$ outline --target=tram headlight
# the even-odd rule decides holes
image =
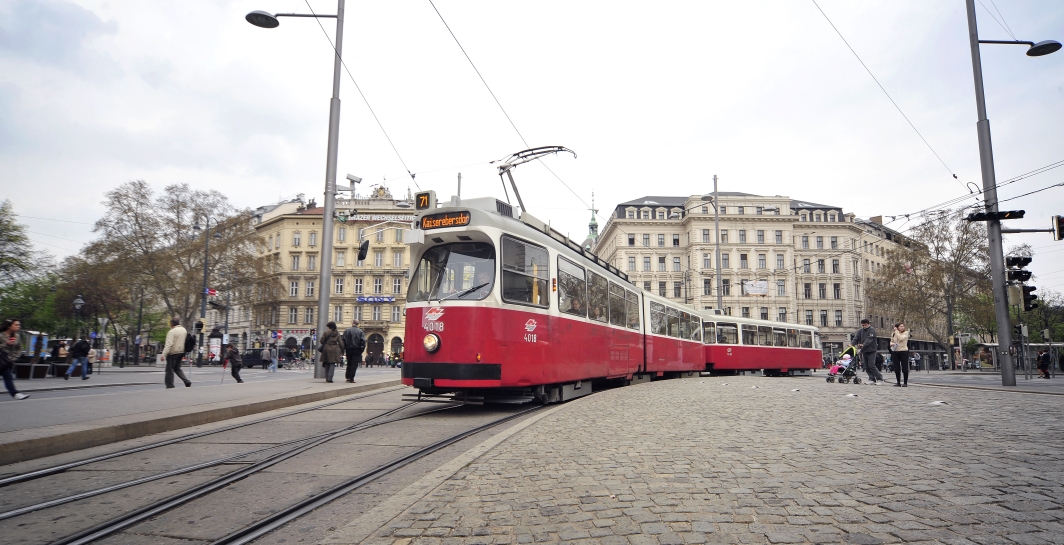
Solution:
[[[440,339],[437,335],[433,333],[429,333],[424,337],[423,341],[423,345],[426,350],[431,353],[437,351],[440,346]]]

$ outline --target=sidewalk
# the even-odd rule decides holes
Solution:
[[[399,370],[362,377],[354,385],[341,382],[328,384],[306,372],[257,377],[247,372],[244,384],[237,384],[219,368],[193,368],[192,376],[193,388],[184,388],[177,379],[178,388],[163,389],[163,373],[152,374],[136,373],[93,374],[88,381],[55,379],[18,382],[19,388],[32,393],[26,383],[39,382],[53,388],[71,389],[95,382],[95,386],[68,396],[48,397],[44,393],[22,401],[6,401],[2,403],[4,418],[0,419],[0,465],[72,451],[181,428],[208,423],[400,384]],[[119,388],[146,382],[156,387]],[[116,382],[108,383],[112,375]]]
[[[321,540],[322,545],[473,545],[557,542],[610,545],[676,545],[710,543],[1060,543],[1064,535],[1064,430],[1060,397],[984,390],[830,384],[819,378],[707,377],[663,381],[606,391],[561,405],[527,426],[500,434],[407,487],[404,491]]]

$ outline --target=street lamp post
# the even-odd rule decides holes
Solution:
[[[85,303],[80,293],[73,302],[75,310],[76,322],[76,329],[75,340],[80,339],[80,313]]]
[[[335,39],[332,93],[330,108],[325,190],[323,202],[322,245],[321,264],[319,279],[319,295],[316,326],[319,335],[323,334],[327,323],[331,277],[333,232],[332,220],[335,205],[340,105],[339,95],[344,14],[345,0],[338,0],[337,15],[294,14],[271,14],[261,11],[254,11],[247,14],[245,19],[251,24],[264,28],[276,28],[279,24],[278,17],[300,17],[337,18]],[[324,377],[320,356],[315,356],[314,378]]]
[[[987,212],[997,212],[998,204],[990,128],[986,112],[979,43],[1001,44],[1021,44],[1029,46],[1027,56],[1040,56],[1055,52],[1061,48],[1061,44],[1051,40],[1040,42],[979,40],[974,0],[966,0],[966,5],[978,118],[977,127],[984,198],[984,207]],[[998,359],[1001,363],[1002,386],[1016,386],[1016,381],[1011,350],[1011,323],[1008,309],[1001,226],[1000,221],[992,216],[987,223],[990,261],[998,336]]]
[[[209,245],[210,233],[209,226],[210,220],[209,216],[205,216],[205,224],[203,228],[204,232],[205,248],[201,297],[200,316],[201,321],[205,321],[206,313],[208,288],[209,256]],[[197,367],[202,366],[203,338],[202,329],[199,334],[198,342],[197,359],[196,363]],[[195,231],[201,230],[201,226],[197,223],[192,226]],[[221,238],[221,234],[216,230],[214,234],[214,238]]]

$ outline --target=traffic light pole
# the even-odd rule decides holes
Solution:
[[[1000,220],[993,218],[987,221],[989,249],[989,257],[993,287],[993,295],[998,335],[997,359],[1000,365],[1003,386],[1016,386],[1015,370],[1011,353],[1011,325],[1008,308],[1005,280],[1004,258],[1002,245],[1002,232]],[[976,16],[974,0],[966,0],[966,4],[978,118],[977,127],[985,208],[986,212],[998,212],[998,207],[990,128],[986,112]]]

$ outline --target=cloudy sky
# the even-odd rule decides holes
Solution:
[[[579,154],[546,160],[561,181],[535,163],[514,172],[530,212],[579,238],[586,232],[591,194],[606,213],[617,203],[649,194],[684,195],[706,193],[716,173],[722,190],[779,195],[840,206],[861,216],[909,214],[968,193],[965,184],[981,185],[971,62],[964,0],[817,1],[942,160],[940,162],[887,99],[811,0],[736,2],[506,2],[434,0],[439,10],[512,120],[512,127],[427,0],[347,3],[343,56],[366,100],[345,73],[341,86],[340,177],[353,172],[372,184],[385,182],[395,195],[418,189],[405,172],[417,173],[416,184],[445,198],[455,192],[457,173],[463,173],[463,196],[502,195],[498,177],[490,162],[529,146],[564,145]],[[10,198],[38,247],[62,258],[92,240],[91,223],[102,215],[101,194],[128,180],[142,179],[159,188],[178,182],[222,191],[238,206],[254,207],[303,193],[320,198],[324,178],[332,53],[324,32],[313,19],[284,19],[277,30],[255,28],[243,20],[249,10],[307,13],[308,3],[298,0],[187,0],[176,2],[101,0],[6,0],[0,3],[0,198]],[[1064,52],[1038,58],[1025,57],[1023,46],[983,46],[983,65],[999,182],[1064,159]],[[1064,40],[1064,3],[1058,1],[976,0],[983,39]],[[1037,284],[1064,292],[1064,244],[1038,234],[1007,237],[1006,246],[1026,242],[1034,246]],[[1011,227],[1048,228],[1051,214],[1064,214],[1064,186],[1001,203],[1028,213]],[[1064,182],[1064,167],[1001,188],[1001,200]],[[310,0],[314,12],[334,13],[335,1]],[[365,102],[372,107],[399,154],[393,151]],[[325,18],[323,25],[331,37],[336,24]]]

